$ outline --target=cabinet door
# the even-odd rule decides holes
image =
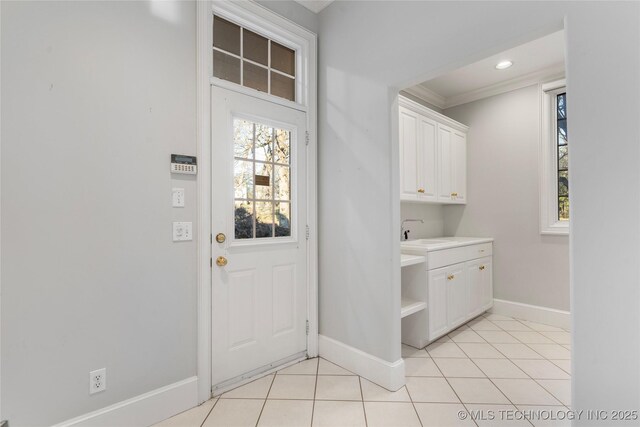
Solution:
[[[428,271],[428,298],[427,303],[428,309],[429,329],[429,340],[433,340],[447,331],[448,326],[447,311],[447,268],[441,268]]]
[[[451,136],[451,151],[452,155],[451,160],[452,165],[451,169],[452,175],[451,179],[452,201],[456,203],[466,203],[466,149],[466,134],[458,131],[452,131]]]
[[[473,317],[485,311],[492,306],[493,295],[492,284],[492,257],[486,257],[470,261],[466,263],[469,286],[469,317]]]
[[[399,107],[400,153],[400,196],[401,200],[417,200],[418,163],[417,156],[418,132],[418,115],[403,107]]]
[[[484,304],[483,301],[484,286],[483,279],[484,268],[481,268],[483,261],[478,259],[466,263],[469,287],[469,317],[474,317],[482,312],[482,308]]]
[[[481,304],[481,311],[485,311],[493,306],[493,289],[492,266],[492,257],[481,258],[479,269],[481,273],[481,287],[482,291]]]
[[[425,117],[419,116],[419,128],[417,149],[418,163],[418,200],[427,201],[437,201],[436,183],[437,131],[437,126],[436,122]]]
[[[466,272],[465,264],[461,263],[447,267],[446,275],[447,289],[447,310],[448,328],[451,329],[457,326],[467,320],[469,312],[469,287]]]
[[[451,193],[453,192],[452,187],[452,130],[446,126],[438,124],[437,129],[438,134],[437,145],[437,149],[438,159],[437,163],[438,197],[438,201],[448,203],[450,203],[452,197]]]

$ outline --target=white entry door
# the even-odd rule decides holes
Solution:
[[[307,348],[306,333],[307,305],[306,174],[306,113],[294,109],[214,86],[212,90],[212,281],[212,385],[219,387],[305,353]]]

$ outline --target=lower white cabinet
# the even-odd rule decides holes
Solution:
[[[457,264],[447,268],[447,325],[449,329],[455,328],[463,323],[467,318],[469,314],[469,283],[467,279],[467,270],[464,264]]]
[[[431,342],[489,309],[493,306],[492,253],[492,243],[484,243],[476,245],[427,252],[427,278],[426,283],[427,293],[427,324],[422,327],[424,337],[419,343],[426,343]]]
[[[447,268],[441,268],[428,271],[427,280],[428,298],[427,302],[428,312],[428,336],[426,341],[430,341],[429,337],[439,336],[445,333],[448,327],[447,310]]]
[[[492,257],[485,257],[465,263],[468,274],[469,288],[469,316],[474,317],[489,309],[493,304],[492,268]]]

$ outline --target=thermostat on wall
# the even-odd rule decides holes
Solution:
[[[195,175],[197,172],[197,162],[195,156],[182,155],[176,154],[171,154],[171,173],[186,174],[190,174]]]

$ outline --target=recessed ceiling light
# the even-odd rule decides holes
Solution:
[[[506,60],[499,62],[495,67],[496,69],[501,70],[506,69],[512,66],[513,65],[512,61],[508,60]]]

